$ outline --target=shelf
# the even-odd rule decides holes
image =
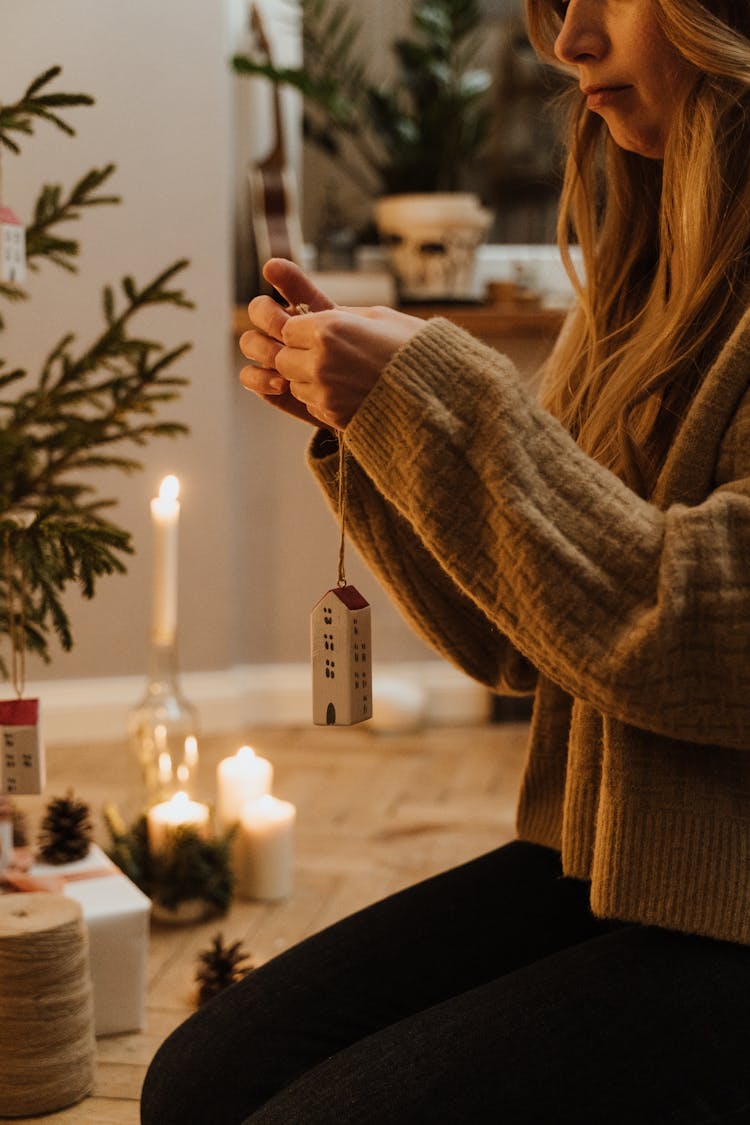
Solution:
[[[560,330],[567,310],[554,308],[526,308],[515,305],[455,304],[432,304],[403,306],[401,311],[427,319],[434,317],[445,317],[479,338],[488,341],[510,337],[554,338]],[[232,328],[235,337],[239,337],[249,326],[246,307],[238,306],[233,309]]]

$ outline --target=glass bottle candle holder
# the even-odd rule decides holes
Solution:
[[[183,697],[180,687],[175,643],[163,644],[153,643],[151,651],[150,670],[146,692],[140,703],[131,711],[129,719],[129,735],[132,748],[139,765],[148,805],[171,798],[178,791],[193,792],[198,762],[198,720],[196,708]]]

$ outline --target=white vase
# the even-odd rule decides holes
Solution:
[[[460,301],[475,300],[478,295],[475,282],[477,248],[484,240],[492,220],[492,211],[482,207],[476,194],[462,192],[387,195],[376,201],[374,211],[376,224],[398,286],[400,299],[406,301]]]

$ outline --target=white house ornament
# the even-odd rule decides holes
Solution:
[[[23,284],[26,279],[26,263],[25,230],[20,220],[8,206],[0,206],[0,281],[11,284]]]
[[[311,635],[313,698],[313,720],[316,725],[350,726],[372,717],[371,615],[369,604],[353,585],[333,587],[326,592],[313,609],[311,619]]]

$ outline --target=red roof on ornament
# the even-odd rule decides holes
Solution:
[[[319,601],[316,605],[328,598],[330,594],[334,594],[344,605],[348,610],[357,610],[366,608],[370,605],[360,592],[353,585],[345,585],[347,586],[333,588],[326,593]]]
[[[22,226],[21,220],[17,216],[10,207],[4,206],[0,206],[0,223],[4,224]]]
[[[334,588],[333,592],[349,610],[354,610],[366,608],[369,604],[362,594],[353,586],[347,585],[348,586]]]

